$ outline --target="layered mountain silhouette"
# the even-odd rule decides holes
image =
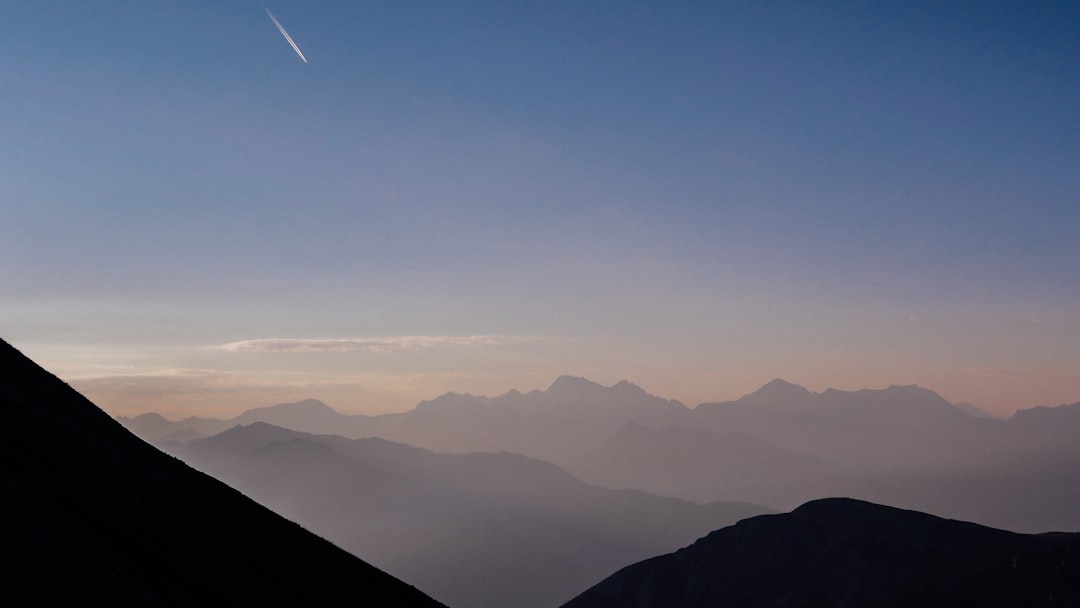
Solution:
[[[896,386],[880,390],[810,392],[777,380],[759,391],[733,402],[702,404],[692,411],[695,427],[674,429],[641,428],[619,433],[598,448],[591,460],[568,467],[587,481],[615,487],[630,486],[657,493],[705,501],[721,496],[787,509],[822,496],[850,496],[1028,533],[1050,529],[1080,530],[1080,443],[1079,406],[1025,409],[1005,421],[972,416],[928,390],[912,386]]]
[[[628,426],[597,447],[591,458],[570,467],[588,481],[618,487],[631,485],[650,491],[697,500],[714,500],[718,495],[733,496],[787,509],[820,496],[848,495],[940,511],[951,508],[952,498],[934,496],[924,505],[924,482],[951,479],[996,460],[986,456],[1005,442],[1009,426],[968,415],[929,390],[911,386],[877,390],[813,392],[776,379],[759,390],[733,402],[703,404],[692,410],[693,427],[673,425],[667,429]]]
[[[652,426],[666,426],[685,419],[691,411],[679,402],[656,397],[626,381],[607,388],[583,378],[561,376],[545,391],[518,392],[513,390],[496,397],[487,397],[450,393],[420,404],[409,412],[372,416],[340,414],[316,399],[253,409],[227,421],[193,417],[172,424],[154,413],[120,421],[145,439],[156,442],[216,434],[230,427],[258,421],[309,433],[338,435],[354,438],[374,436],[441,452],[510,451],[561,464],[579,457],[627,421]]]
[[[431,598],[276,514],[216,480],[145,444],[72,389],[0,340],[0,403],[5,421],[0,427],[0,448],[5,470],[0,479],[0,539],[5,556],[3,600],[10,605],[111,605],[174,606],[240,605],[287,606],[441,606]]]
[[[805,504],[788,514],[756,516],[716,531],[681,550],[626,567],[566,604],[564,608],[654,608],[759,607],[993,607],[1080,606],[1080,534],[1019,534],[850,499],[824,499]]]
[[[733,503],[698,504],[631,491],[618,491],[584,484],[555,465],[511,453],[441,454],[375,438],[357,439],[302,433],[262,423],[234,427],[213,437],[165,447],[192,465],[219,478],[267,506],[451,605],[474,608],[539,608],[559,605],[619,567],[681,546],[718,527],[766,511],[758,506]]]
[[[1080,527],[1080,441],[1080,405],[1024,409],[1008,419],[994,419],[972,411],[968,404],[952,405],[935,393],[913,385],[874,390],[814,392],[778,379],[735,401],[702,404],[693,409],[650,394],[625,380],[608,388],[581,378],[562,376],[546,390],[486,397],[449,393],[403,413],[374,416],[343,415],[314,400],[251,410],[232,420],[191,419],[173,423],[152,415],[121,421],[148,440],[179,441],[220,432],[234,425],[261,421],[306,432],[382,438],[442,452],[510,451],[555,463],[588,483],[614,488],[631,488],[698,502],[739,500],[785,510],[823,496],[850,496],[1023,532]]]

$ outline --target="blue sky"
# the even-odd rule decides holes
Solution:
[[[688,404],[737,397],[778,376],[816,390],[916,383],[996,411],[1080,400],[1080,49],[1080,9],[1065,3],[701,3],[619,2],[439,3],[11,2],[1,24],[0,105],[0,333],[113,412],[215,413],[312,396],[348,411],[400,410],[448,390],[488,394],[543,387],[563,372],[611,384],[623,378]],[[300,61],[263,10],[275,13],[310,61]]]

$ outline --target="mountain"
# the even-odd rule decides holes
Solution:
[[[785,510],[823,496],[846,496],[930,512],[1020,532],[1080,528],[1080,470],[1080,405],[1025,409],[1007,420],[974,416],[930,390],[913,385],[849,391],[831,389],[816,393],[778,378],[738,400],[690,407],[652,395],[625,380],[609,388],[582,378],[562,376],[546,390],[487,397],[449,393],[402,413],[377,416],[347,416],[313,400],[252,410],[231,421],[216,421],[215,433],[242,421],[266,420],[305,432],[382,438],[441,452],[511,451],[557,464],[588,483],[614,488],[631,488],[698,502],[739,500]],[[203,418],[169,428],[153,425],[161,440],[184,440],[211,428]]]
[[[116,418],[121,424],[145,440],[155,444],[172,441],[181,442],[217,434],[234,426],[262,422],[305,432],[328,433],[334,430],[349,436],[368,436],[379,428],[379,421],[396,415],[378,416],[349,415],[338,412],[323,402],[315,399],[306,399],[302,401],[249,409],[230,419],[221,419],[190,417],[177,421],[168,420],[156,413],[145,413],[132,418],[121,416]]]
[[[1002,419],[1003,417],[989,412],[969,402],[957,402],[952,405],[958,409],[968,414],[979,418]]]
[[[850,495],[902,503],[912,499],[906,479],[927,475],[947,475],[969,466],[980,466],[1004,427],[966,415],[932,391],[912,386],[876,390],[812,392],[779,379],[736,401],[703,404],[692,410],[686,422],[661,428],[630,424],[595,445],[585,459],[563,463],[588,482],[615,487],[630,487],[695,500],[715,500],[722,496],[788,508],[825,495]]]
[[[1052,534],[1024,535],[850,499],[824,499],[808,503],[787,514],[756,516],[716,531],[681,550],[626,567],[566,604],[564,608],[662,607],[666,608],[796,606],[834,607],[899,606],[959,607],[1080,606],[1080,534]]]
[[[1014,415],[1011,420],[1014,425],[1028,432],[1050,433],[1071,434],[1073,429],[1080,425],[1080,401],[1072,404],[1055,407],[1040,406],[1019,410]]]
[[[793,384],[782,379],[777,378],[764,385],[756,391],[743,397],[739,401],[743,403],[750,403],[792,405],[800,403],[813,398],[814,393],[801,386]]]
[[[7,343],[0,341],[0,403],[5,421],[0,427],[0,457],[4,463],[0,504],[0,537],[5,555],[3,599],[11,605],[131,605],[160,606],[255,605],[278,606],[342,605],[432,607],[441,605],[420,592],[268,510],[220,482],[189,467],[141,441],[67,385],[32,362]]]
[[[421,404],[414,410],[396,419],[394,427],[386,427],[378,436],[442,452],[510,451],[561,464],[572,463],[629,421],[651,426],[674,424],[690,414],[690,410],[678,402],[657,397],[626,381],[607,388],[583,378],[561,376],[545,391],[532,391],[526,394],[513,391],[494,398],[448,395]]]
[[[892,386],[885,389],[848,391],[829,389],[821,393],[814,393],[779,380],[774,380],[758,391],[731,402],[701,404],[693,411],[697,428],[745,432],[788,445],[813,445],[818,448],[842,450],[852,447],[876,446],[881,439],[906,441],[914,434],[931,434],[946,430],[975,428],[980,421],[961,411],[932,391],[916,386]],[[873,453],[881,450],[863,450]]]
[[[495,398],[449,393],[420,404],[409,412],[372,416],[340,414],[316,399],[249,410],[232,419],[209,422],[205,419],[192,418],[163,427],[157,419],[146,425],[141,416],[134,419],[120,418],[120,422],[150,442],[158,442],[171,438],[214,434],[236,425],[244,425],[259,421],[314,434],[333,434],[353,438],[378,437],[442,452],[513,451],[537,458],[561,463],[578,457],[628,422],[653,426],[675,424],[691,413],[682,403],[651,395],[630,382],[622,381],[611,387],[604,387],[583,378],[563,376],[554,381],[546,391],[535,390],[525,394],[513,390]]]
[[[230,426],[251,424],[255,422],[261,422],[292,429],[301,430],[305,428],[318,429],[324,429],[333,428],[338,425],[347,424],[355,418],[338,412],[322,402],[314,399],[307,399],[299,402],[282,404],[273,406],[248,410],[230,421]]]
[[[185,441],[218,433],[232,426],[229,421],[217,419],[194,417],[189,417],[179,421],[171,421],[156,413],[143,413],[133,418],[122,416],[117,417],[117,421],[130,431],[146,441],[156,443],[163,441]]]
[[[562,375],[546,391],[508,392],[495,398],[452,393],[419,404],[409,412],[372,416],[342,414],[315,399],[249,410],[231,420],[190,419],[169,423],[158,416],[119,420],[149,441],[215,434],[232,426],[261,422],[317,434],[333,434],[354,438],[375,436],[443,452],[512,451],[574,468],[628,424],[649,428],[677,428],[753,436],[775,445],[831,454],[834,459],[847,460],[853,450],[892,459],[900,441],[907,456],[936,461],[940,455],[926,452],[925,435],[935,435],[935,450],[944,438],[953,438],[956,431],[969,435],[981,423],[958,409],[931,391],[912,386],[876,390],[811,392],[802,387],[777,379],[737,401],[702,404],[692,410],[677,402],[657,397],[624,380],[608,388],[583,378]],[[948,451],[955,442],[944,442]]]
[[[168,449],[195,467],[212,474],[273,509],[452,606],[476,608],[538,608],[559,605],[618,567],[683,545],[717,527],[767,511],[755,505],[731,503],[698,504],[631,491],[619,491],[587,485],[553,464],[510,453],[441,454],[376,438],[357,439],[301,433],[259,422]]]
[[[1080,432],[1080,406],[1024,409],[1008,420],[980,418],[967,414],[931,391],[913,386],[897,386],[876,390],[810,392],[782,381],[773,381],[758,391],[736,401],[700,405],[692,412],[693,428],[635,428],[615,434],[597,445],[587,460],[564,465],[587,482],[613,487],[628,487],[693,500],[738,499],[785,510],[822,496],[846,496],[919,510],[1021,532],[1080,527],[1080,444],[1074,440]]]

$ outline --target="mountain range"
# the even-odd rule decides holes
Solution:
[[[1080,441],[1080,404],[1022,410],[1006,420],[973,413],[969,404],[953,405],[930,390],[914,386],[896,386],[875,390],[813,392],[778,379],[735,401],[702,404],[692,409],[678,402],[657,397],[626,381],[607,388],[581,378],[562,376],[545,391],[509,392],[493,398],[451,393],[420,404],[409,412],[371,416],[340,414],[317,400],[252,409],[231,420],[194,419],[170,422],[152,413],[120,421],[151,442],[180,441],[259,421],[306,432],[382,438],[441,452],[509,451],[555,463],[586,482],[616,489],[631,488],[697,502],[744,501],[784,511],[823,496],[847,496],[930,512],[1015,531],[1080,528]]]

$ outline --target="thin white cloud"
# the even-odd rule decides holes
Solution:
[[[512,341],[520,341],[522,337],[490,335],[478,335],[474,336],[404,336],[373,338],[299,339],[283,338],[269,338],[248,340],[228,343],[221,346],[223,350],[234,351],[296,353],[346,352],[390,352],[430,348],[443,345],[460,346],[499,346]]]
[[[71,380],[72,384],[81,391],[94,394],[120,394],[150,396],[161,396],[169,394],[195,394],[233,392],[240,390],[248,390],[249,387],[233,386],[238,381],[232,374],[217,371],[177,369],[178,370],[144,370],[130,373],[79,378]]]

